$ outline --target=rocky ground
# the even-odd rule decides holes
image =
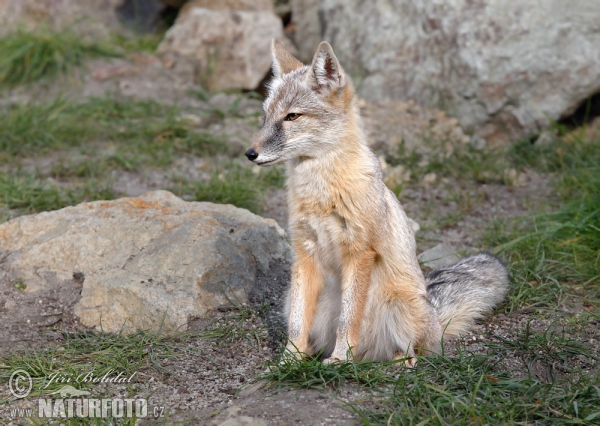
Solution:
[[[289,264],[278,264],[272,276],[259,276],[246,305],[222,308],[201,319],[190,319],[188,330],[172,343],[175,356],[156,359],[141,366],[132,384],[127,386],[104,384],[91,388],[92,395],[145,397],[149,399],[149,415],[141,424],[280,425],[361,424],[361,418],[344,404],[348,401],[366,401],[371,391],[351,382],[335,389],[281,389],[257,378],[278,355],[283,327],[281,316],[282,298],[289,279]],[[500,169],[501,179],[477,180],[443,171],[422,173],[427,164],[404,165],[395,163],[392,153],[403,140],[406,148],[422,152],[421,162],[435,161],[427,156],[430,150],[469,143],[457,123],[440,112],[423,109],[414,104],[361,103],[366,129],[375,150],[380,153],[388,182],[394,184],[406,211],[420,226],[417,236],[420,252],[443,243],[462,255],[493,247],[485,247],[483,236],[495,222],[549,208],[554,195],[548,176],[527,168],[517,171]],[[222,171],[233,164],[254,172],[241,155],[259,124],[260,98],[243,94],[198,95],[197,87],[169,72],[172,66],[151,55],[136,55],[125,59],[93,60],[77,76],[64,79],[50,87],[43,85],[12,90],[1,102],[6,105],[61,96],[78,102],[93,97],[133,97],[177,106],[181,118],[203,132],[223,136],[231,148],[226,155],[207,157],[195,153],[180,155],[165,167],[141,163],[132,168],[105,169],[102,176],[116,196],[137,196],[151,190],[176,188],[183,175],[188,181],[207,182],[220,165]],[[72,311],[78,299],[76,278],[71,285],[26,293],[19,280],[0,279],[0,362],[7,366],[13,355],[47,349],[63,354],[66,342],[91,335],[94,331],[82,325]],[[499,308],[495,314],[457,342],[448,342],[447,354],[456,355],[457,347],[476,353],[486,354],[498,338],[519,339],[526,327],[539,334],[552,327],[572,333],[573,338],[585,342],[598,354],[600,335],[598,322],[567,322],[588,308],[580,297],[563,296],[558,306]],[[105,141],[92,141],[100,147],[90,154],[73,147],[45,156],[23,155],[12,164],[2,163],[4,173],[31,171],[64,187],[80,183],[80,177],[54,177],[51,171],[58,164],[67,164],[82,155],[93,161],[116,147]],[[258,207],[263,216],[273,218],[286,229],[285,189],[275,185],[262,193]],[[525,378],[527,369],[543,381],[551,373],[540,359],[528,365],[530,359],[516,352],[500,361],[501,369]],[[24,420],[10,417],[10,408],[34,405],[35,398],[0,404],[0,416],[5,424],[21,424]],[[9,398],[7,382],[0,383],[0,399]],[[20,209],[4,209],[7,218],[22,214]],[[579,364],[585,373],[592,366],[583,359]]]

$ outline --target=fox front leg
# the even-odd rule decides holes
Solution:
[[[327,364],[343,360],[352,359],[352,349],[356,347],[359,342],[361,325],[367,300],[371,279],[372,272],[376,254],[374,251],[367,251],[354,256],[347,262],[342,272],[342,302],[338,328],[336,334],[336,340],[335,347],[330,357],[322,361]]]
[[[302,250],[296,250],[296,260],[293,266],[289,298],[288,337],[289,340],[286,349],[300,358],[304,355],[314,355],[314,348],[310,346],[309,338],[309,334],[313,324],[319,296],[323,287],[323,278],[313,256],[308,254]]]

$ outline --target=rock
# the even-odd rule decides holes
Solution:
[[[397,149],[415,150],[421,153],[427,153],[433,147],[446,146],[451,151],[453,147],[467,144],[471,140],[463,131],[457,119],[447,117],[445,113],[438,109],[424,107],[411,100],[407,102],[386,100],[371,102],[360,100],[358,104],[363,119],[368,140],[374,150],[383,150],[389,153]]]
[[[427,267],[432,269],[436,269],[450,265],[454,263],[460,259],[456,252],[449,247],[443,244],[440,244],[436,246],[419,254],[418,257],[419,262]]]
[[[31,30],[35,28],[49,28],[55,30],[62,30],[67,29],[94,36],[106,35],[120,25],[116,10],[122,5],[123,0],[0,0],[0,35],[4,35],[22,28],[26,30]]]
[[[70,30],[82,34],[98,37],[107,36],[111,31],[118,30],[121,23],[140,31],[151,31],[161,26],[162,14],[168,4],[159,0],[0,0],[0,34],[6,34],[21,28],[28,30],[39,28],[49,28],[55,30]]]
[[[300,1],[292,0],[292,20],[295,25],[295,35],[294,40],[298,50],[298,58],[305,63],[311,63],[317,47],[322,40],[321,27],[321,23],[318,16],[319,10],[320,0],[302,0]]]
[[[91,73],[92,78],[99,81],[104,81],[112,79],[116,77],[127,76],[135,75],[139,73],[139,69],[131,64],[120,65],[108,66],[93,70]]]
[[[186,202],[166,191],[154,191],[140,197],[85,203],[55,211],[20,217],[0,225],[0,248],[4,269],[27,285],[26,292],[33,292],[76,282],[80,283],[81,298],[73,309],[82,324],[115,333],[123,327],[126,333],[141,329],[185,330],[189,319],[202,316],[210,309],[234,301],[239,304],[246,300],[246,291],[254,284],[257,274],[268,275],[272,266],[278,262],[291,262],[291,250],[284,237],[284,232],[272,219],[264,219],[247,211],[233,206],[208,203]]]
[[[271,68],[271,55],[270,50],[271,40],[275,38],[289,45],[283,33],[282,22],[275,14],[271,2],[267,1],[254,2],[238,0],[240,1],[213,2],[203,1],[189,3],[184,6],[173,27],[168,30],[158,49],[159,53],[166,56],[173,56],[179,60],[193,63],[195,68],[193,77],[210,90],[256,89]]]
[[[241,410],[242,412],[242,407],[233,405],[222,412],[211,420],[210,425],[221,426],[267,426],[267,423],[263,420],[259,418],[240,415]]]
[[[162,3],[166,5],[175,9],[179,9],[189,0],[161,0]]]
[[[434,173],[427,173],[423,178],[423,183],[427,185],[434,185],[437,181],[437,175]]]
[[[274,12],[273,2],[270,0],[221,0],[217,1],[213,0],[190,0],[183,5],[182,9],[182,13],[187,13],[190,9],[197,8],[203,8],[218,11],[254,11],[258,12],[269,11]]]
[[[406,0],[365,2],[361,0],[322,0],[316,12],[315,0],[293,0],[293,9],[312,13],[312,19],[300,14],[303,24],[296,27],[295,37],[301,47],[304,40],[313,40],[315,32],[332,44],[343,67],[352,76],[360,95],[371,101],[384,99],[405,100],[414,99],[422,105],[440,107],[459,119],[466,132],[474,133],[474,141],[481,137],[493,146],[540,133],[551,121],[569,116],[589,95],[600,92],[600,8],[597,0],[579,0],[575,2],[546,2],[542,8],[537,0],[510,1],[494,0],[426,0],[419,2]]]

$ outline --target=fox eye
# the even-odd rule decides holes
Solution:
[[[295,113],[290,113],[285,117],[284,121],[293,121],[300,117],[303,114]]]

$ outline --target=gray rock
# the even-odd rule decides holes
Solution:
[[[210,309],[233,301],[240,304],[246,301],[246,290],[253,285],[257,274],[267,274],[274,263],[291,261],[291,250],[285,239],[285,232],[272,220],[263,218],[233,206],[208,203],[186,202],[166,191],[154,191],[140,197],[85,203],[55,211],[20,217],[0,225],[0,251],[4,260],[3,268],[27,285],[26,292],[33,292],[75,282],[81,283],[81,298],[73,310],[84,325],[115,333],[123,327],[126,332],[142,329],[185,330],[190,318],[202,316]]]
[[[168,30],[158,49],[159,53],[174,57],[175,60],[192,62],[196,69],[196,79],[210,90],[255,89],[270,70],[271,64],[270,44],[273,38],[288,44],[283,33],[282,21],[274,14],[272,4],[268,1],[265,10],[247,10],[246,2],[224,2],[234,4],[241,3],[242,10],[230,9],[210,9],[202,2],[196,4],[192,2],[184,7],[177,19],[175,25]]]
[[[437,106],[458,118],[464,129],[494,145],[539,133],[552,121],[570,115],[587,96],[600,92],[600,6],[597,0],[577,0],[572,2],[528,0],[518,1],[490,0],[426,0],[417,2],[410,0],[376,0],[369,2],[358,0],[322,0],[314,13],[314,0],[294,0],[294,10],[303,10],[312,13],[312,18],[302,15],[302,25],[296,26],[296,41],[312,40],[315,32],[333,45],[343,67],[353,78],[361,96],[371,101],[387,98],[401,100],[413,99],[425,106]]]
[[[418,259],[420,263],[432,269],[436,269],[444,267],[452,264],[459,260],[460,258],[456,252],[449,247],[443,244],[440,244],[430,249],[425,251],[418,255]]]
[[[322,40],[321,23],[318,17],[321,0],[304,0],[298,1],[292,0],[292,18],[296,27],[294,40],[298,50],[298,58],[305,63],[311,63],[312,59],[319,44]]]

